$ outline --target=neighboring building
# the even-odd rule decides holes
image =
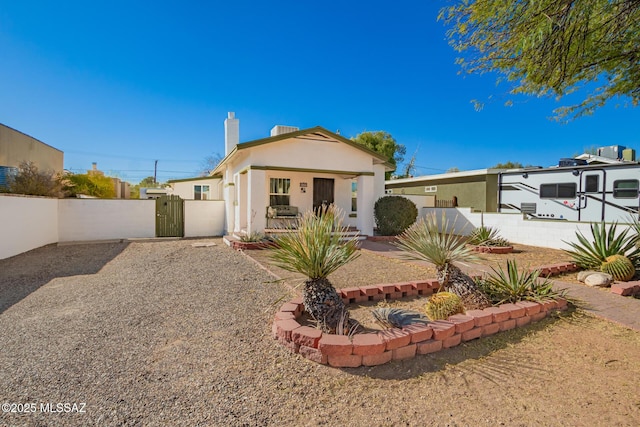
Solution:
[[[407,195],[411,199],[418,202],[416,207],[462,207],[484,212],[498,212],[498,175],[505,169],[483,169],[477,170],[448,173],[410,178],[385,181],[386,194]]]
[[[165,188],[144,188],[144,187],[139,189],[139,199],[157,199],[163,196],[171,193]]]
[[[385,157],[337,134],[320,127],[301,130],[288,126],[275,126],[271,131],[271,137],[242,143],[239,142],[239,120],[230,112],[225,122],[225,157],[212,172],[209,180],[200,178],[171,181],[175,193],[185,194],[190,199],[197,197],[197,186],[208,186],[210,198],[222,198],[225,202],[225,221],[227,234],[238,234],[262,231],[272,226],[272,220],[281,215],[293,215],[316,209],[324,204],[334,204],[345,213],[344,225],[356,228],[363,235],[373,235],[374,224],[373,209],[375,201],[384,194],[384,172],[394,170]]]
[[[223,179],[209,176],[204,177],[185,179],[168,180],[168,184],[173,188],[173,195],[177,195],[183,199],[194,200],[222,200],[223,189],[222,184],[222,180]]]
[[[19,131],[2,124],[0,124],[0,185],[4,185],[7,175],[17,170],[21,163],[27,161],[32,162],[42,171],[46,171],[63,172],[63,152]]]

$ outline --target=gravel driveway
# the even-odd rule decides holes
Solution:
[[[316,426],[320,425],[379,426],[555,426],[559,425],[636,426],[640,424],[640,334],[591,318],[550,319],[430,355],[370,368],[336,370],[291,354],[270,338],[271,321],[281,299],[289,297],[288,288],[274,280],[249,258],[216,240],[217,246],[194,247],[198,240],[167,241],[44,247],[0,262],[0,403],[4,404],[0,419],[1,426]],[[409,269],[380,257],[367,259],[364,253],[359,265],[369,271],[372,262],[407,273]],[[367,274],[359,269],[344,270],[343,276]]]
[[[270,339],[270,325],[273,313],[272,304],[285,294],[286,287],[268,282],[274,280],[246,257],[228,248],[218,239],[213,247],[193,247],[195,240],[44,247],[0,262],[0,399],[2,403],[16,403],[12,409],[20,411],[35,409],[36,413],[20,414],[3,412],[0,416],[0,425],[263,425],[271,422],[274,408],[286,402],[286,393],[274,396],[270,403],[254,392],[253,384],[267,381],[277,388],[279,380],[270,373],[266,378],[262,373],[265,366],[272,367],[285,352]],[[51,413],[58,403],[76,404],[78,412]]]

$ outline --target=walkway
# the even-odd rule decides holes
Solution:
[[[556,280],[552,281],[557,288],[566,288],[569,298],[576,300],[579,306],[586,311],[596,316],[619,324],[623,326],[640,332],[640,300],[632,297],[624,297],[587,286]],[[361,244],[361,248],[383,256],[398,259],[403,259],[403,251],[388,243],[365,240]],[[466,273],[480,273],[492,270],[487,266],[476,264],[464,264],[460,266]],[[430,265],[429,262],[409,260],[419,265]]]

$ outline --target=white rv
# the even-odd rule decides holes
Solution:
[[[640,199],[639,187],[640,175],[640,164],[633,162],[622,162],[614,164],[586,165],[577,164],[566,166],[545,168],[526,168],[499,173],[498,184],[499,192],[498,211],[504,213],[521,213],[530,218],[595,222],[629,222],[630,218],[639,219]]]

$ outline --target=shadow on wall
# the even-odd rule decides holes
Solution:
[[[0,260],[0,314],[55,278],[82,275],[96,274],[108,263],[126,249],[128,242],[115,243],[85,244],[63,246],[59,247],[55,244],[45,246],[8,258]]]

